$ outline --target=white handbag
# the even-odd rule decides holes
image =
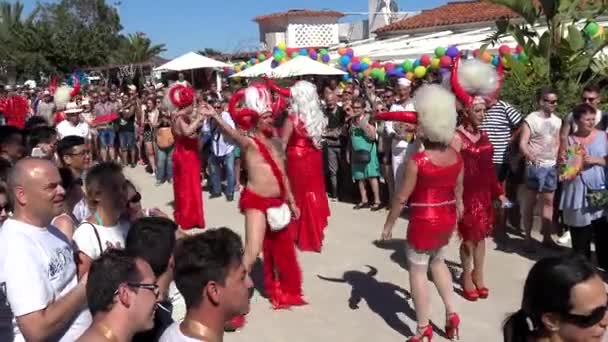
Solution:
[[[288,205],[285,203],[278,207],[268,208],[266,212],[267,221],[271,231],[275,232],[284,229],[291,221],[291,212]]]

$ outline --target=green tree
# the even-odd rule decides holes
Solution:
[[[215,56],[219,56],[223,54],[221,51],[211,48],[204,48],[203,50],[199,50],[198,53],[204,56],[212,57]]]
[[[151,41],[144,33],[139,32],[135,34],[128,34],[126,37],[121,35],[120,46],[117,53],[114,58],[115,62],[121,64],[139,63],[148,61],[153,57],[157,56],[166,51],[165,44],[157,44],[153,45]]]

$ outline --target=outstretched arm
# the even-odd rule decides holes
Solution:
[[[241,134],[238,130],[234,128],[223,120],[220,114],[212,107],[206,103],[202,103],[200,107],[202,114],[208,118],[212,119],[216,122],[217,126],[222,132],[224,134],[234,141],[243,149],[247,147],[251,144],[251,140],[247,137]]]

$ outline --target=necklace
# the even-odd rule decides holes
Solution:
[[[118,342],[118,339],[109,327],[102,323],[99,323],[98,325],[99,331],[107,341],[116,342]]]
[[[186,319],[181,324],[182,331],[188,335],[196,338],[206,342],[222,342],[223,339],[222,336],[217,334],[204,325],[194,320]]]

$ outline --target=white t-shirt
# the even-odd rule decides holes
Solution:
[[[394,138],[392,140],[392,149],[394,154],[397,155],[401,154],[408,146],[409,143],[406,140]],[[391,112],[400,111],[415,111],[414,103],[410,99],[405,106],[398,104],[393,104],[390,109]],[[385,124],[385,130],[387,134],[396,133],[393,122],[388,120]]]
[[[194,339],[184,335],[180,330],[180,326],[181,322],[174,322],[164,331],[159,340],[159,342],[200,342],[200,340]]]
[[[75,127],[72,123],[67,120],[64,120],[58,124],[56,128],[60,139],[62,139],[67,136],[77,136],[87,139],[89,136],[89,127],[87,123],[83,122],[78,123]]]
[[[129,227],[128,221],[120,221],[117,226],[108,227],[90,223],[88,222],[84,222],[74,231],[73,240],[77,247],[78,251],[85,254],[95,261],[103,252],[109,248],[122,249],[125,247],[125,242]],[[93,227],[95,227],[100,239],[98,240]],[[100,242],[101,246],[102,250],[100,250]]]
[[[548,167],[556,165],[560,137],[559,137],[562,120],[554,114],[547,118],[543,113],[537,112],[533,112],[524,119],[530,129],[530,137],[528,147],[533,156],[535,156],[536,161],[539,165]]]
[[[77,220],[77,224],[84,221],[91,216],[92,213],[91,213],[90,209],[87,204],[85,199],[83,198],[76,204],[72,212],[74,216]]]
[[[0,290],[0,336],[6,336],[12,334],[15,342],[25,340],[21,334],[13,316],[18,317],[44,309],[52,302],[66,295],[77,285],[77,269],[74,260],[73,249],[64,236],[58,229],[52,226],[45,228],[36,227],[13,219],[8,219],[4,223],[0,232]],[[49,339],[53,341],[71,342],[77,339],[88,328],[92,320],[89,310],[84,307],[57,337]]]

